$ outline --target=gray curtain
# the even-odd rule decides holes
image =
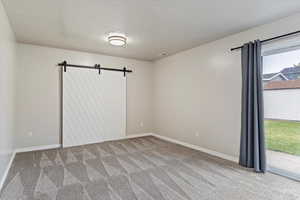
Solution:
[[[252,168],[257,172],[266,172],[266,155],[265,148],[264,129],[263,96],[262,73],[262,67],[261,44],[259,40],[257,40],[243,45],[242,52],[242,113],[241,130],[240,153],[240,157],[239,161],[240,165],[245,167]]]

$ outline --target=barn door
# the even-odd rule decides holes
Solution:
[[[67,68],[69,69],[61,75],[63,79],[62,94],[62,141],[63,147],[67,147],[93,143],[121,138],[125,136],[126,128],[126,77],[124,77],[122,73],[111,71],[101,71],[100,75],[94,69]]]

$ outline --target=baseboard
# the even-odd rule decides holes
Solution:
[[[174,139],[164,136],[159,135],[154,133],[145,133],[141,134],[137,134],[127,135],[123,137],[116,139],[111,140],[107,140],[107,141],[111,141],[125,139],[135,138],[149,136],[153,136],[161,139],[167,141],[181,145],[185,146],[186,147],[201,151],[208,154],[227,160],[235,162],[238,162],[238,158],[222,153],[205,148],[195,145],[184,142]],[[37,146],[22,148],[18,149],[15,151],[16,153],[25,152],[35,151],[40,150],[44,150],[58,148],[62,145],[58,144],[52,144],[54,145]]]
[[[126,139],[135,138],[148,136],[152,136],[154,134],[150,133],[145,133],[141,134],[137,134],[127,135],[123,138]]]
[[[238,162],[238,158],[222,153],[205,148],[195,145],[194,145],[184,142],[174,139],[164,136],[163,136],[156,134],[152,133],[151,135],[161,139],[164,140],[174,143],[190,148],[201,151],[208,154],[221,158],[227,160],[234,162]]]
[[[0,192],[1,192],[4,185],[4,183],[6,179],[12,164],[15,157],[16,152],[13,152],[7,167],[6,168],[6,169],[0,183]]]
[[[59,144],[53,144],[51,145],[34,146],[31,147],[19,148],[15,150],[15,153],[29,152],[32,151],[44,150],[53,149],[61,147],[61,145]],[[102,141],[101,142],[109,141],[113,141],[117,140],[126,139],[134,138],[148,136],[153,135],[150,133],[145,133],[141,134],[137,134],[127,135],[126,136],[115,139],[108,140]]]
[[[21,148],[16,149],[15,152],[18,153],[26,152],[35,151],[42,150],[53,149],[61,147],[61,145],[59,144],[51,144],[53,145],[48,145],[36,146]]]

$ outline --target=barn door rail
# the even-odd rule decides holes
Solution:
[[[100,64],[96,64],[93,66],[82,65],[68,64],[67,61],[64,61],[60,63],[57,65],[63,67],[64,72],[68,71],[67,70],[67,67],[82,68],[89,69],[93,69],[98,70],[98,73],[101,74],[101,70],[114,71],[123,72],[125,78],[126,74],[126,73],[130,73],[134,71],[127,69],[125,66],[123,69],[115,68],[111,68],[101,67],[101,65]]]

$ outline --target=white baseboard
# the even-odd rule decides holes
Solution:
[[[6,179],[12,164],[15,157],[16,152],[13,152],[9,162],[4,173],[0,183],[0,192],[1,192],[4,185],[4,183]]]
[[[26,152],[35,151],[42,150],[53,149],[61,147],[61,145],[59,144],[51,144],[53,145],[48,145],[36,146],[21,148],[16,149],[15,152],[17,153]]]
[[[59,144],[53,144],[51,145],[34,146],[31,147],[19,148],[15,150],[15,153],[29,152],[32,151],[44,150],[53,149],[61,147],[61,145]],[[117,140],[126,139],[134,138],[148,136],[152,135],[152,133],[145,133],[141,134],[137,134],[127,135],[126,136],[115,139],[108,140],[102,141],[101,142],[109,141],[113,141]]]
[[[205,148],[195,145],[190,144],[185,142],[182,142],[178,140],[156,134],[152,133],[151,135],[161,139],[164,140],[181,145],[185,146],[186,147],[201,151],[208,154],[221,158],[227,160],[235,162],[238,162],[238,158],[222,153],[218,152]]]
[[[164,136],[159,135],[154,133],[144,133],[142,134],[137,134],[127,135],[121,138],[111,140],[107,140],[107,141],[111,141],[125,139],[135,138],[147,136],[154,136],[163,140],[164,140],[181,145],[185,146],[186,147],[201,151],[208,154],[227,160],[235,162],[238,162],[238,158],[222,153],[205,148],[195,145],[184,142],[174,139]],[[37,146],[22,148],[18,149],[15,151],[16,153],[33,151],[42,150],[44,150],[58,148],[60,147],[60,144],[52,144],[54,145]]]
[[[136,138],[140,137],[151,136],[154,134],[150,133],[143,133],[141,134],[136,134],[126,135],[124,139]]]

